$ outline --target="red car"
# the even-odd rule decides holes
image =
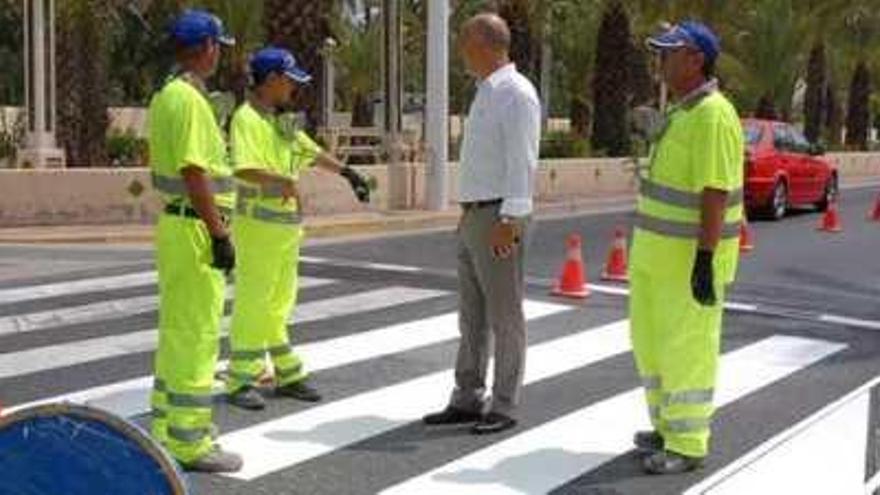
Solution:
[[[838,193],[838,172],[834,162],[825,156],[821,146],[809,143],[800,131],[789,123],[755,119],[743,119],[746,142],[746,175],[745,200],[748,211],[766,216],[774,220],[782,219],[791,207],[812,206],[824,212]]]

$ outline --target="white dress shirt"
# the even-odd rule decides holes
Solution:
[[[459,172],[459,202],[469,202],[502,199],[501,216],[523,217],[531,214],[533,209],[533,197],[541,133],[541,110],[538,96],[533,84],[516,70],[514,64],[507,64],[480,82],[465,125]]]

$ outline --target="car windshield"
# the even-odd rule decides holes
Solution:
[[[747,145],[752,146],[756,144],[761,140],[762,134],[762,129],[760,125],[746,123],[744,126],[744,133]]]

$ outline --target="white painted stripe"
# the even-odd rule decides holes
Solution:
[[[452,384],[452,369],[443,371],[343,399],[228,434],[221,437],[220,441],[225,447],[242,455],[245,461],[243,470],[230,476],[241,479],[250,480],[294,465],[401,426],[418,419],[424,413],[444,407]],[[622,321],[529,347],[525,383],[532,383],[577,369],[627,351],[629,346],[628,322]]]
[[[389,271],[393,271],[409,273],[421,272],[422,271],[421,267],[398,265],[394,264],[380,263],[364,263],[363,267],[371,269],[375,269]]]
[[[388,489],[382,494],[441,493],[479,493],[483,495],[510,494],[543,494],[581,475],[630,450],[633,431],[650,428],[642,389],[634,389],[579,410],[478,451]],[[844,345],[816,340],[788,337],[772,337],[725,355],[722,359],[717,402],[720,407],[784,378],[843,349]]]
[[[320,264],[328,264],[333,262],[329,259],[320,257],[306,256],[300,256],[299,259],[302,262]]]
[[[864,394],[789,441],[779,446],[732,476],[725,478],[706,491],[690,492],[711,495],[734,495],[766,492],[767,486],[785,486],[784,493],[813,494],[843,494],[874,493],[865,491],[865,465],[866,461],[868,417],[870,398],[868,394]]]
[[[759,308],[757,305],[740,303],[734,302],[725,303],[725,309],[742,312],[757,312]]]
[[[153,329],[112,336],[96,338],[16,352],[0,354],[0,379],[15,376],[61,368],[134,353],[151,351],[156,348],[158,337],[158,329]],[[421,301],[448,294],[443,291],[418,288],[390,287],[301,304],[296,309],[296,316],[290,318],[290,322],[300,323],[349,315],[362,312],[385,309],[403,304]],[[228,326],[230,318],[223,318],[223,327]]]
[[[684,495],[696,495],[701,494],[724,480],[747,468],[752,464],[760,461],[774,451],[833,415],[836,412],[859,400],[864,396],[869,396],[871,390],[880,384],[880,377],[876,377],[810,416],[806,418],[770,439],[716,472],[711,476],[690,488]],[[871,495],[880,487],[880,473],[868,482],[865,493]],[[827,474],[827,468],[821,468],[817,473]],[[866,454],[864,448],[860,455]],[[822,448],[819,452],[826,452]],[[863,475],[858,479],[864,479]],[[798,476],[803,475],[804,471]]]
[[[420,320],[404,323],[343,337],[298,346],[296,351],[303,356],[310,371],[315,372],[402,352],[458,338],[458,314],[453,312]],[[98,407],[125,418],[149,412],[149,396],[152,385],[152,377],[146,376],[117,383],[106,385],[16,406],[5,409],[6,413],[41,404],[60,402],[70,402]],[[571,310],[569,306],[526,300],[524,306],[526,318],[532,320]],[[220,367],[225,366],[227,362],[220,362]]]
[[[0,290],[0,304],[21,302],[45,298],[99,291],[115,290],[140,286],[157,284],[157,273],[152,271],[115,276],[92,278],[48,284]]]
[[[880,330],[880,321],[854,318],[830,314],[822,314],[819,319],[823,322],[872,330]]]
[[[68,325],[129,317],[158,310],[158,295],[148,295],[103,301],[74,306],[11,316],[0,317],[0,335],[46,330]],[[299,288],[304,289],[331,284],[335,280],[310,277],[301,277],[299,281]],[[226,296],[227,300],[231,299],[234,293],[234,287],[229,287]]]
[[[305,256],[301,256],[299,260],[309,263],[321,264],[329,266],[353,268],[370,269],[408,273],[414,273],[426,271],[423,267],[395,264],[371,262],[353,260],[339,259],[330,259],[318,257]]]

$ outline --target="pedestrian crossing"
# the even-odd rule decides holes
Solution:
[[[376,283],[351,282],[342,275],[301,278],[302,302],[291,317],[297,349],[326,400],[313,405],[273,399],[265,413],[243,413],[218,401],[219,443],[244,457],[244,470],[227,476],[192,476],[193,493],[260,493],[527,494],[560,493],[573,480],[627,455],[633,431],[648,427],[647,414],[632,366],[623,301],[611,299],[576,307],[533,294],[524,302],[530,335],[521,426],[496,438],[476,438],[455,429],[428,430],[419,423],[420,416],[444,407],[452,387],[457,333],[456,295],[448,290],[415,287],[395,282],[395,274],[415,272],[376,264]],[[156,312],[155,272],[135,273],[0,290],[0,307],[28,301],[25,313],[6,312],[0,319],[0,399],[4,414],[46,402],[73,402],[99,407],[146,425],[151,378],[148,366],[134,376],[120,377],[107,371],[137,355],[150,354],[156,347],[157,329],[117,330],[123,321]],[[780,335],[753,333],[724,348],[716,402],[723,412],[766,390],[783,390],[788,382],[850,350],[848,343],[825,336]],[[69,326],[85,324],[106,329],[106,335],[3,352],[3,344],[31,334],[62,335]],[[33,375],[63,383],[63,392],[51,395],[20,388]],[[58,307],[58,297],[94,292],[89,303]],[[150,287],[154,293],[128,298],[123,290]],[[301,336],[297,328],[306,322],[315,335]],[[335,261],[316,258],[307,261],[339,267]],[[35,304],[52,299],[49,309],[33,309]],[[761,403],[752,413],[760,416],[768,406]],[[643,493],[680,493],[659,488]],[[750,491],[763,481],[749,478]]]

